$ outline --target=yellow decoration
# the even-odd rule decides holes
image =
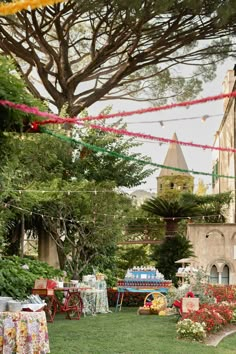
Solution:
[[[164,311],[160,311],[159,313],[159,316],[166,316],[166,311],[162,310]]]
[[[22,1],[18,1],[10,3],[0,3],[0,15],[3,16],[11,15],[23,10],[28,10],[26,9],[32,10],[41,7],[55,4],[58,3],[66,1],[64,0],[20,0]]]

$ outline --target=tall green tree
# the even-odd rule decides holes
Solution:
[[[200,91],[202,81],[212,80],[215,74],[216,64],[235,51],[234,35],[235,29],[236,6],[234,0],[224,1],[220,0],[204,1],[185,0],[179,1],[133,0],[129,1],[119,0],[96,0],[91,1],[79,0],[72,0],[31,11],[25,10],[12,16],[0,17],[0,48],[6,54],[12,56],[31,93],[41,99],[45,98],[60,111],[64,104],[68,103],[68,114],[75,116],[99,100],[131,99],[137,101],[164,102],[166,98],[181,100],[194,96]],[[38,78],[41,82],[45,90],[34,84]],[[185,67],[186,78],[177,73],[183,73]]]
[[[188,258],[194,255],[192,245],[188,239],[187,240],[185,236],[177,235],[176,234],[175,238],[166,238],[162,244],[157,246],[153,246],[152,259],[156,262],[156,266],[160,272],[164,274],[165,279],[171,279],[176,286],[179,280],[176,275],[179,265],[174,262],[178,260],[184,258]]]

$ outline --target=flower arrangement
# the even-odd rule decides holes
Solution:
[[[200,323],[194,321],[190,319],[185,319],[183,320],[178,322],[176,326],[177,330],[177,334],[178,338],[182,339],[186,339],[196,341],[202,341],[206,337],[206,333],[205,328],[206,326],[204,322]]]

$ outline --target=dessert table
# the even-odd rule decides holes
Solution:
[[[118,286],[117,289],[117,296],[116,307],[115,311],[121,311],[124,297],[125,292],[126,293],[145,293],[147,294],[153,292],[158,292],[166,294],[168,291],[168,287],[158,286],[154,286],[152,287],[150,286],[146,288],[142,287],[135,286],[137,287],[132,287]]]
[[[50,353],[48,334],[46,317],[44,311],[36,312],[30,312],[23,311],[19,312],[0,312],[0,354],[11,354],[15,353],[20,354],[43,354]]]

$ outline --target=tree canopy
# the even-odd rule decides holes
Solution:
[[[0,50],[13,58],[30,91],[35,97],[46,99],[60,111],[64,104],[68,102],[68,111],[70,115],[76,115],[99,100],[131,99],[143,101],[162,102],[167,98],[183,99],[196,95],[201,88],[202,81],[211,80],[214,76],[217,62],[225,58],[235,50],[234,41],[230,35],[235,33],[236,4],[233,0],[225,1],[219,0],[205,1],[184,0],[180,1],[133,0],[129,1],[119,0],[99,0],[93,1],[71,0],[64,3],[37,9],[32,11],[25,10],[14,15],[0,18]],[[194,71],[188,69],[195,66]],[[186,74],[184,79],[183,68]],[[42,83],[44,90],[40,89]]]

